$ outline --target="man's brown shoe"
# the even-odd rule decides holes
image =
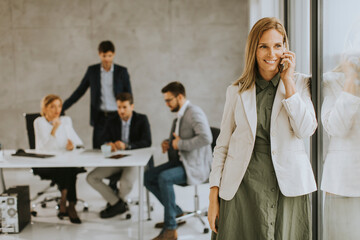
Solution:
[[[158,236],[152,239],[153,240],[177,240],[178,237],[177,232],[174,228],[174,230],[169,229],[165,229],[165,230],[161,232]]]
[[[159,228],[160,229],[164,228],[164,222],[159,222],[155,224],[155,228]],[[187,222],[184,220],[177,222],[177,225],[178,227],[185,224]],[[185,213],[184,213],[177,215],[176,218],[180,217],[185,215]]]

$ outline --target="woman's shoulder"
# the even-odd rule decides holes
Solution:
[[[313,77],[309,74],[307,74],[295,72],[294,75],[294,81],[296,85],[299,89],[303,89],[304,87],[305,86],[310,87],[311,85],[311,77]]]
[[[72,121],[70,117],[68,116],[60,116],[60,120],[65,121]]]
[[[40,124],[48,122],[47,121],[44,116],[40,116],[38,117],[34,120],[34,124]]]
[[[232,84],[228,86],[226,91],[227,93],[227,95],[234,95],[238,94],[239,89],[239,85],[238,84],[234,85],[236,84]]]
[[[325,72],[323,76],[323,85],[326,86],[338,86],[342,87],[344,79],[344,73],[340,72]]]
[[[306,74],[297,72],[294,73],[294,78],[295,82],[306,82],[310,80],[311,79],[311,75],[310,74]]]
[[[68,116],[60,116],[60,120],[62,124],[67,125],[72,125],[72,121],[70,117]]]

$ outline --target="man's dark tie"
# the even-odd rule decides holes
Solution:
[[[175,131],[177,119],[176,117],[173,122],[169,139],[169,145],[170,147],[168,151],[168,157],[169,161],[179,161],[179,155],[178,150],[173,149],[172,142],[174,138],[173,134]]]
[[[175,131],[177,119],[176,117],[173,121],[171,129],[170,138],[169,136],[169,140],[171,143],[174,138],[173,134]]]

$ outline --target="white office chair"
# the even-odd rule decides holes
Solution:
[[[209,232],[209,227],[208,229],[207,225],[202,218],[203,216],[207,216],[207,208],[203,209],[200,209],[199,199],[198,188],[199,185],[193,185],[194,187],[194,210],[189,212],[185,212],[185,215],[184,215],[180,217],[176,218],[176,222],[178,223],[192,217],[199,219],[203,226],[203,233],[205,234]],[[216,141],[218,136],[220,132],[220,128],[211,127],[211,131],[213,139],[211,146],[213,151],[216,144]],[[191,186],[189,185],[179,185],[182,186]],[[203,183],[208,183],[208,180]]]

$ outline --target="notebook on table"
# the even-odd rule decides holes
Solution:
[[[48,158],[53,157],[56,155],[46,154],[32,153],[28,153],[21,149],[19,149],[15,152],[17,153],[15,153],[10,156],[28,157],[37,158]]]
[[[127,154],[115,154],[117,155],[113,155],[109,157],[106,158],[117,159],[118,159],[128,156]]]

